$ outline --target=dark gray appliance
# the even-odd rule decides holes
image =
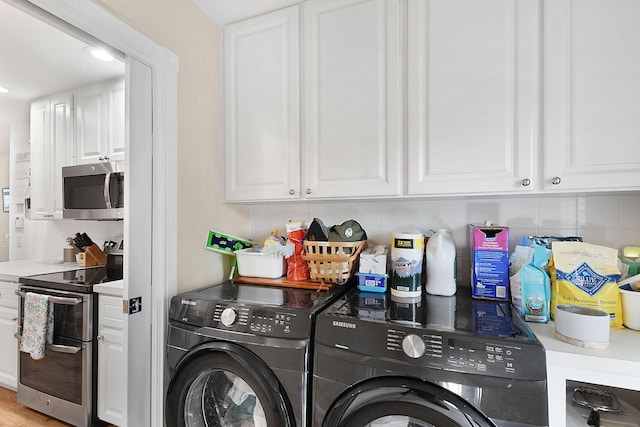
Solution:
[[[393,298],[384,294],[365,293],[354,289],[333,304],[317,317],[314,356],[313,391],[313,425],[326,427],[391,425],[396,426],[499,426],[503,427],[548,426],[546,369],[544,349],[525,323],[519,318],[508,303],[474,300],[462,290],[452,297],[427,296],[411,299]]]
[[[167,374],[168,384],[165,407],[165,419],[167,427],[182,426],[209,426],[214,425],[270,427],[307,426],[310,419],[308,400],[310,389],[314,321],[317,313],[346,291],[347,286],[336,286],[333,290],[323,291],[242,284],[227,282],[174,296],[171,301],[167,345]]]
[[[18,289],[20,326],[16,338],[20,340],[24,318],[24,301],[26,293],[31,292],[48,296],[49,304],[53,305],[54,319],[54,329],[53,343],[46,346],[43,359],[33,360],[29,354],[20,351],[19,358],[19,379],[17,389],[18,402],[38,411],[76,426],[85,427],[99,424],[96,408],[97,394],[97,296],[92,290],[95,284],[122,279],[122,267],[115,268],[103,266],[56,273],[21,277]]]

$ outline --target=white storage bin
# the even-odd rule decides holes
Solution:
[[[281,256],[256,252],[256,248],[250,248],[241,250],[234,252],[237,258],[238,272],[240,276],[267,278],[273,279],[282,277],[286,271],[286,260]]]

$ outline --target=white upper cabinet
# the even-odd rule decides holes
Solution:
[[[492,0],[488,1],[462,0],[409,0],[407,15],[407,86],[407,127],[408,149],[407,194],[418,195],[532,191],[536,186],[536,156],[539,134],[540,3],[535,0]]]
[[[229,25],[224,29],[225,185],[225,201],[243,201],[382,196],[401,195],[401,110],[402,102],[399,0],[312,0],[302,3],[302,29],[300,29],[300,9],[297,5]],[[299,93],[302,79],[303,94]],[[303,57],[301,68],[300,51]]]
[[[544,31],[545,96],[544,115],[545,124],[544,145],[544,189],[562,191],[640,189],[640,86],[638,82],[640,78],[640,2],[633,0],[582,0],[578,1],[554,0],[545,2]]]
[[[263,200],[298,198],[300,191],[300,123],[299,72],[299,6],[293,6],[230,25],[224,28],[224,108],[225,118],[224,164],[225,200],[230,201]]]
[[[62,219],[62,166],[73,164],[72,154],[73,150],[73,96],[70,92],[49,98],[36,101],[31,104],[30,117],[31,163],[30,191],[31,205],[31,219]]]
[[[104,161],[124,161],[125,129],[125,97],[124,80],[119,79],[108,83],[102,83],[79,89],[76,96],[76,139],[75,164],[97,163]]]
[[[396,196],[401,194],[402,95],[401,76],[402,57],[399,0],[311,0],[304,2],[303,27],[303,101],[303,187],[306,197],[323,198],[370,196]]]

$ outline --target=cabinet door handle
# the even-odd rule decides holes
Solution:
[[[290,189],[289,192],[290,195],[294,195],[295,194],[295,190],[294,189]]]
[[[18,317],[14,317],[13,316],[12,321],[14,321],[14,322],[18,320]]]
[[[99,334],[96,338],[96,340],[100,341],[103,340],[104,337],[100,335]]]
[[[522,186],[526,186],[525,187],[530,185],[531,183],[530,179],[526,178],[521,181]]]
[[[312,190],[310,188],[306,188],[305,193],[308,195],[312,193]]]
[[[561,178],[559,177],[553,177],[551,181],[552,184],[555,185],[559,185],[561,182]]]

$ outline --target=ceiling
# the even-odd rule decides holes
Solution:
[[[301,0],[193,0],[194,3],[212,20],[221,27],[229,23],[277,9],[293,4],[299,3]]]
[[[0,86],[7,88],[9,92],[0,94],[0,155],[8,149],[8,136],[4,137],[1,133],[8,132],[8,125],[28,119],[30,101],[42,97],[85,86],[111,78],[124,75],[125,67],[122,61],[103,62],[95,59],[83,51],[88,44],[59,30],[0,0]]]

